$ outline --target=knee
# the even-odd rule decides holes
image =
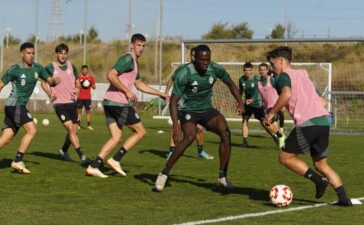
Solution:
[[[226,127],[222,130],[221,135],[221,140],[224,142],[230,142],[231,136],[231,132],[229,128],[230,127]]]
[[[279,157],[279,161],[281,164],[286,166],[287,164],[288,166],[289,160],[290,158],[283,154],[280,154]]]
[[[196,134],[188,134],[184,136],[184,140],[188,141],[187,142],[188,144],[189,142],[189,144],[193,142],[196,137]]]
[[[35,129],[31,129],[27,131],[27,134],[33,137],[37,134],[37,130],[34,128]]]
[[[140,139],[144,138],[146,134],[146,130],[145,129],[141,129],[135,132],[138,134],[138,135]]]

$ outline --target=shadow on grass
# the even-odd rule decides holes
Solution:
[[[0,169],[9,168],[11,164],[11,162],[14,160],[10,159],[2,159],[0,162]]]
[[[238,147],[243,150],[246,149],[252,150],[255,149],[270,149],[270,147],[265,147],[248,144],[250,145],[247,147],[241,147],[241,143],[237,144],[238,143],[231,143],[231,146],[234,147]],[[221,143],[217,141],[208,141],[206,142],[218,145]]]
[[[160,157],[166,159],[166,156],[168,152],[169,151],[165,151],[153,149],[150,149],[146,150],[139,151],[140,155],[141,154],[147,153],[155,155]],[[182,157],[191,158],[195,158],[192,156],[186,155],[182,155]]]

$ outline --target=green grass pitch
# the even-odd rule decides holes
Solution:
[[[227,192],[217,187],[215,182],[218,175],[218,138],[209,132],[205,136],[205,150],[214,156],[214,160],[205,160],[197,157],[195,143],[190,147],[175,165],[172,170],[165,190],[160,193],[154,191],[154,182],[158,173],[165,164],[165,153],[168,148],[169,126],[166,121],[149,120],[148,116],[141,116],[148,135],[130,152],[122,160],[122,167],[127,173],[127,177],[118,176],[107,168],[102,170],[111,177],[104,179],[85,176],[85,169],[78,162],[63,162],[57,153],[64,140],[65,130],[54,114],[37,114],[38,121],[47,117],[50,121],[48,128],[38,124],[38,133],[24,159],[32,174],[24,175],[13,172],[9,166],[15,155],[23,130],[18,134],[11,144],[2,149],[0,155],[0,197],[1,203],[0,224],[96,224],[174,224],[276,210],[268,201],[269,190],[275,185],[282,183],[288,185],[293,191],[294,199],[289,208],[319,203],[336,201],[336,195],[332,188],[328,188],[323,198],[318,201],[314,197],[314,185],[309,181],[292,173],[278,163],[278,152],[272,140],[265,134],[251,135],[249,141],[252,147],[247,149],[240,148],[241,134],[235,132],[232,136],[232,154],[229,169],[229,177],[236,188],[232,191]],[[350,197],[364,197],[364,178],[363,165],[364,157],[362,136],[331,136],[329,162],[339,172]],[[265,216],[230,221],[219,224],[363,224],[364,205],[349,208],[328,206]],[[94,132],[82,128],[79,133],[81,145],[87,155],[93,159],[109,136],[103,115],[93,115]],[[71,148],[71,156],[77,160],[76,152]],[[129,136],[130,132],[126,127],[124,137]],[[310,163],[309,156],[302,156]],[[163,129],[164,134],[157,133]]]

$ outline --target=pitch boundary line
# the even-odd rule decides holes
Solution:
[[[242,214],[242,215],[224,217],[215,219],[204,220],[188,222],[179,224],[175,224],[178,225],[191,225],[204,224],[222,222],[235,220],[248,218],[259,217],[274,214],[284,213],[288,212],[297,211],[313,208],[314,208],[331,205],[333,203],[321,203],[319,204],[310,205],[306,206],[303,206],[292,208],[283,209],[268,211],[257,213]],[[356,198],[359,200],[364,200],[364,197],[359,197],[361,198]]]

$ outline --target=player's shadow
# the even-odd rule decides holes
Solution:
[[[146,150],[139,151],[140,155],[141,154],[147,153],[155,155],[165,159],[168,153],[168,151],[163,151],[155,149],[150,149]],[[182,155],[182,157],[193,158],[192,156],[186,155]]]
[[[5,158],[1,160],[0,163],[0,169],[2,169],[10,167],[11,163],[13,160],[11,159],[7,159]]]
[[[42,152],[36,151],[34,152],[28,153],[35,156],[39,156],[41,157],[53,159],[57,160],[64,161],[62,157],[61,158],[60,154],[52,153]]]
[[[237,147],[243,150],[244,149],[269,149],[269,147],[265,147],[248,144],[250,145],[247,147],[241,147],[241,143],[237,144],[239,143],[231,143],[232,148],[233,147]],[[216,144],[220,144],[220,142],[216,141],[206,141],[209,143]]]

